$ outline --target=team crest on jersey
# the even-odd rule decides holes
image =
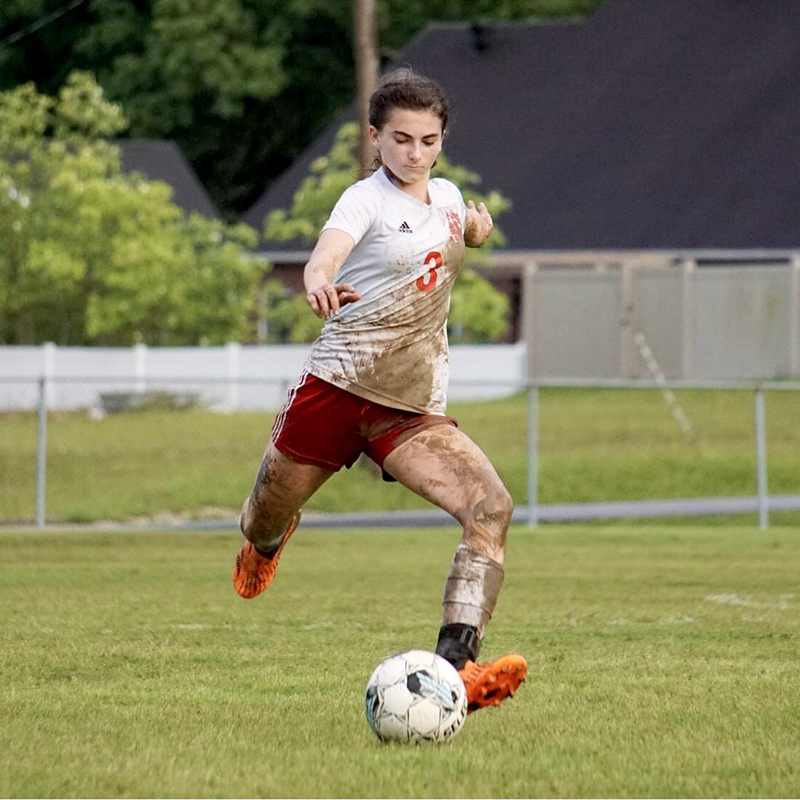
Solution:
[[[413,233],[413,232],[411,228],[406,221],[403,221],[401,225],[397,228],[398,232],[405,233]]]
[[[449,242],[459,242],[462,236],[462,228],[460,215],[457,211],[449,209],[441,209],[440,214],[444,223],[446,224],[449,230]]]

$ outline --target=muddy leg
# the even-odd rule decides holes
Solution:
[[[483,451],[464,433],[448,425],[440,425],[424,430],[398,447],[385,460],[384,469],[401,483],[452,514],[463,525],[463,533],[448,574],[443,601],[442,627],[437,651],[461,667],[467,659],[475,660],[487,625],[496,604],[503,581],[507,531],[513,511],[513,500]]]
[[[242,508],[241,527],[245,537],[261,551],[266,552],[280,543],[284,532],[295,514],[314,492],[334,473],[317,466],[298,463],[278,451],[271,442],[266,451],[251,494],[245,501]]]

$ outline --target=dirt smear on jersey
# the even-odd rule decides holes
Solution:
[[[445,249],[447,269],[440,271],[436,278],[440,285],[437,291],[420,291],[416,278],[386,296],[386,307],[394,310],[389,318],[373,321],[375,329],[380,331],[381,346],[361,351],[364,355],[354,359],[358,385],[373,389],[383,396],[401,401],[406,406],[423,411],[431,410],[432,403],[444,403],[448,376],[449,354],[446,332],[446,324],[451,292],[464,260],[464,243],[453,243]]]

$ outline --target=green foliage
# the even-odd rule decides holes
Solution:
[[[81,41],[82,51],[90,55],[100,81],[125,108],[130,119],[132,136],[173,138],[179,143],[223,213],[232,218],[246,209],[262,193],[265,181],[280,174],[352,94],[352,48],[346,45],[351,15],[344,0],[335,8],[305,9],[305,3],[270,0],[151,0],[151,10],[142,13],[140,4],[122,0],[111,3],[99,0],[93,4],[98,21]],[[120,23],[120,7],[125,7],[124,22]]]
[[[506,295],[494,289],[488,281],[472,269],[465,268],[459,278],[451,298],[451,305],[448,319],[450,340],[456,343],[488,343],[500,340],[506,331],[509,306],[509,301]]]
[[[301,239],[308,244],[313,244],[341,194],[358,178],[356,151],[358,144],[358,127],[356,123],[347,123],[341,127],[327,156],[316,159],[310,166],[310,172],[294,195],[291,210],[275,209],[265,219],[264,233],[267,238],[279,241]]]
[[[230,226],[195,215],[187,216],[172,202],[170,186],[122,172],[118,149],[106,139],[123,130],[126,123],[119,106],[107,102],[91,75],[75,72],[54,99],[38,93],[31,83],[0,94],[0,238],[6,243],[0,252],[0,343],[28,344],[51,340],[63,344],[130,344],[138,341],[156,344],[220,343],[243,336],[248,330],[247,315],[254,304],[256,282],[265,265],[247,254],[256,241],[256,233],[245,225]]]
[[[312,245],[342,192],[357,179],[357,161],[358,129],[356,123],[346,123],[339,131],[328,155],[317,159],[310,165],[310,174],[304,179],[295,195],[290,210],[274,209],[266,218],[264,232],[268,239],[283,241],[300,239]],[[490,342],[499,340],[507,329],[508,299],[468,265],[484,259],[482,252],[502,244],[504,240],[501,230],[496,227],[489,241],[481,250],[467,248],[467,263],[454,288],[448,329],[454,342]],[[479,176],[465,168],[452,164],[442,152],[432,174],[452,181],[462,189],[466,198],[485,203],[494,219],[510,206],[509,201],[496,191],[483,194],[476,190],[481,183]],[[300,320],[300,304],[296,298],[274,298],[274,307],[270,306],[268,313],[284,321]],[[301,333],[291,327],[290,341],[310,341],[303,336],[317,334],[310,329]]]
[[[265,341],[271,343],[290,343],[294,344],[310,342],[318,337],[324,322],[310,311],[306,298],[302,293],[294,294],[290,293],[279,279],[270,279],[264,283],[261,301],[261,317],[265,321],[267,330]]]
[[[45,93],[56,94],[74,69],[91,70],[110,96],[124,108],[134,136],[171,138],[178,141],[219,207],[232,218],[252,204],[269,181],[279,175],[353,97],[352,0],[88,0],[62,18],[0,48],[0,90],[33,81]],[[388,60],[429,22],[574,17],[592,13],[604,0],[377,0],[380,55]],[[57,4],[46,0],[5,0],[0,6],[0,42],[44,18]]]
[[[225,120],[242,117],[247,102],[269,100],[283,88],[285,75],[281,62],[283,54],[281,24],[260,25],[252,3],[235,0],[155,0],[148,25],[142,40],[142,48],[125,52],[116,59],[108,76],[109,89],[114,95],[127,97],[126,107],[137,128],[166,135],[175,128],[183,129],[197,124],[204,108],[212,116]],[[115,24],[107,15],[103,15],[106,26]]]
[[[447,22],[456,20],[489,22],[500,21],[572,18],[585,16],[596,10],[605,0],[378,0],[379,36],[383,50],[390,52],[403,46],[428,23],[440,21]]]

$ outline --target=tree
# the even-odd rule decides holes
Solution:
[[[347,123],[341,127],[327,156],[318,159],[311,164],[310,172],[294,195],[291,209],[274,209],[265,220],[264,234],[268,239],[282,241],[301,239],[312,245],[343,191],[356,180],[358,173],[358,126],[354,123]],[[455,285],[448,322],[450,338],[456,342],[488,342],[498,340],[505,332],[509,305],[507,297],[495,289],[472,268],[484,260],[486,251],[505,242],[502,233],[497,226],[488,243],[479,250],[468,249],[465,266]],[[444,177],[456,183],[475,204],[484,201],[495,219],[509,207],[509,202],[494,190],[485,195],[477,191],[481,179],[476,174],[462,167],[451,164],[442,152],[431,175]],[[266,315],[268,328],[284,326],[291,320],[299,321],[300,298],[273,293]],[[298,326],[291,328],[290,336],[295,340],[310,340],[319,331],[319,324],[310,330],[303,319],[302,334]]]
[[[337,17],[337,9],[297,0],[155,0],[148,18],[133,15],[123,34],[116,11],[103,0],[94,0],[93,6],[101,22],[91,39],[84,39],[84,48],[101,57],[97,62],[98,79],[124,108],[131,121],[131,136],[176,139],[224,215],[232,220],[256,201],[267,181],[286,170],[298,152],[322,130],[353,89],[352,54],[347,46],[351,24],[348,13]],[[129,0],[116,0],[117,4],[129,6]]]
[[[89,74],[73,72],[55,99],[39,93],[30,82],[0,95],[0,239],[5,243],[0,252],[0,343],[33,344],[49,340],[64,344],[128,345],[133,343],[166,344],[220,343],[243,336],[249,328],[248,315],[256,299],[256,286],[267,265],[247,253],[257,240],[256,232],[244,225],[231,226],[196,215],[186,216],[171,200],[171,187],[122,172],[118,148],[108,140],[126,127],[120,107],[105,100],[101,89]]]
[[[291,293],[279,279],[273,278],[265,281],[262,291],[259,315],[265,324],[265,335],[262,340],[270,343],[295,344],[311,342],[319,335],[323,324],[322,320],[311,312],[304,293]]]

